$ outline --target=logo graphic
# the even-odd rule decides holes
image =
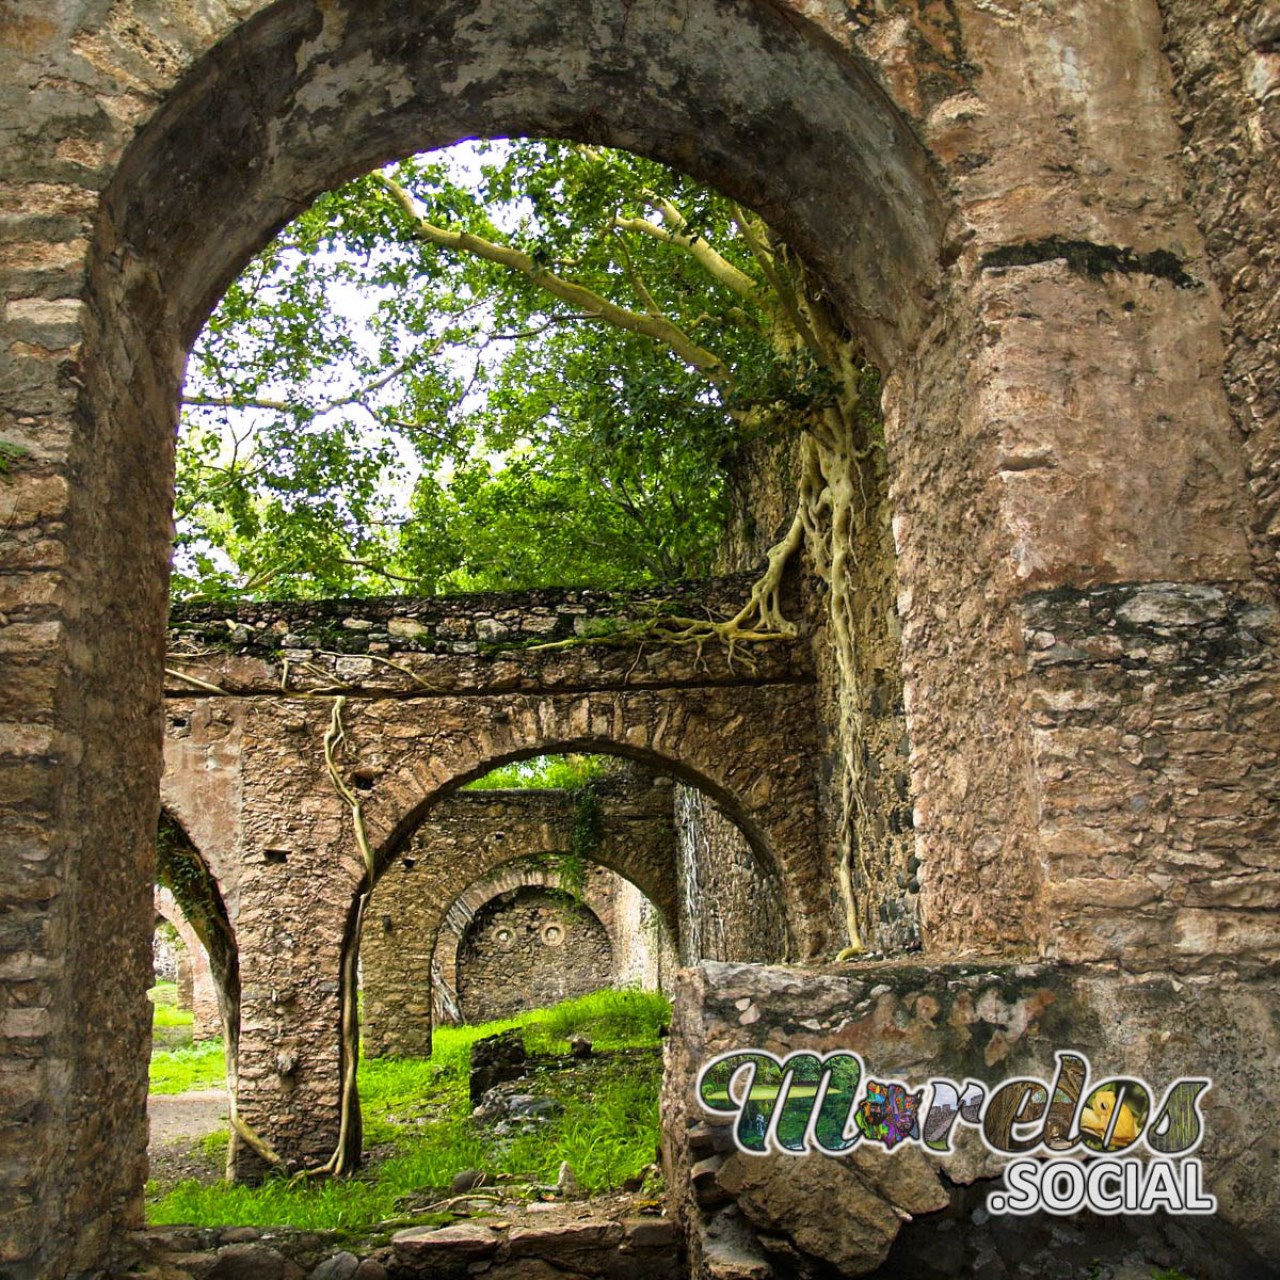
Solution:
[[[914,1091],[903,1081],[867,1078],[861,1057],[851,1052],[795,1052],[782,1059],[764,1050],[746,1049],[722,1054],[706,1064],[698,1076],[698,1099],[705,1111],[734,1119],[734,1142],[745,1154],[841,1155],[863,1141],[892,1152],[903,1144],[916,1144],[940,1156],[951,1152],[957,1126],[971,1126],[991,1153],[1020,1157],[1005,1166],[1005,1190],[990,1193],[987,1208],[995,1214],[1075,1213],[1086,1207],[1100,1214],[1165,1212],[1195,1215],[1217,1212],[1217,1199],[1203,1192],[1201,1161],[1192,1156],[1204,1136],[1199,1100],[1212,1084],[1206,1077],[1180,1078],[1169,1085],[1156,1106],[1157,1093],[1141,1078],[1115,1076],[1092,1085],[1090,1063],[1081,1052],[1058,1051],[1053,1081],[1017,1077],[992,1087],[978,1081],[934,1078]]]

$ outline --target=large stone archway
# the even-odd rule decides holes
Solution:
[[[442,986],[441,997],[433,999],[432,1022],[456,1023],[464,1017],[457,998],[459,945],[478,912],[501,894],[537,885],[580,900],[602,922],[614,950],[609,985],[661,991],[677,963],[674,942],[659,910],[633,883],[602,866],[589,864],[584,882],[569,881],[551,858],[533,857],[504,864],[463,891],[450,907],[437,932],[431,960],[433,987]]]
[[[884,364],[925,953],[1039,955],[1118,970],[1266,980],[1271,965],[1277,712],[1272,599],[1254,571],[1280,534],[1258,525],[1223,384],[1222,312],[1211,281],[1230,279],[1234,306],[1276,289],[1271,266],[1248,285],[1225,249],[1207,255],[1195,215],[1214,222],[1212,192],[1186,196],[1171,79],[1156,2],[1015,6],[970,0],[893,11],[737,0],[567,4],[217,3],[173,8],[18,0],[0,37],[4,132],[0,435],[31,449],[5,490],[13,548],[0,592],[4,716],[0,784],[14,852],[3,872],[16,963],[4,978],[4,1264],[22,1279],[96,1264],[114,1228],[138,1218],[142,1183],[146,944],[157,792],[172,438],[185,346],[245,258],[320,189],[382,159],[466,135],[527,131],[631,146],[716,183],[768,216],[824,275],[839,309]],[[425,759],[375,818],[389,848],[436,776]],[[519,716],[566,725],[601,709],[569,694],[529,701]],[[1245,1187],[1235,1213],[1273,1223]],[[103,977],[97,959],[119,937],[121,962]],[[1250,458],[1266,471],[1271,444],[1254,440]],[[458,745],[450,769],[485,762]]]
[[[780,948],[768,958],[812,959],[830,947],[837,926],[817,817],[817,753],[813,676],[803,643],[774,643],[748,667],[727,653],[651,645],[641,669],[628,651],[589,646],[530,651],[518,630],[484,655],[433,642],[428,631],[435,616],[447,610],[453,633],[491,617],[496,599],[478,595],[446,601],[362,601],[367,622],[416,612],[418,632],[386,641],[388,653],[372,657],[321,648],[330,624],[314,604],[259,606],[231,634],[219,608],[181,611],[176,617],[167,686],[165,802],[176,813],[198,815],[238,938],[242,970],[237,1113],[295,1165],[328,1157],[339,1135],[341,973],[358,946],[355,903],[368,884],[349,809],[328,771],[325,742],[342,727],[341,765],[360,801],[362,824],[378,876],[397,858],[410,857],[425,889],[432,937],[450,904],[477,874],[506,855],[467,814],[485,805],[484,794],[459,795],[458,787],[513,759],[582,750],[630,757],[653,773],[678,777],[712,798],[742,833],[778,919]],[[624,806],[605,824],[596,859],[629,878],[674,922],[680,913],[674,844],[635,838],[646,814],[661,809],[671,825],[671,790],[651,789],[637,813]],[[496,598],[534,627],[656,602],[655,594],[542,592]],[[565,823],[533,821],[543,831],[534,852],[565,846]],[[704,600],[735,599],[740,579],[702,583]],[[281,634],[314,648],[277,648]],[[789,726],[785,744],[776,741],[779,724]],[[433,821],[450,838],[433,840]]]

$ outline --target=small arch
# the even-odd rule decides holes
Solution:
[[[586,737],[568,739],[552,736],[543,741],[477,758],[392,820],[389,833],[375,847],[375,864],[379,878],[393,860],[404,855],[413,836],[428,818],[432,808],[471,782],[506,764],[539,756],[576,753],[615,756],[631,760],[654,772],[672,775],[709,797],[742,834],[757,865],[761,879],[777,887],[778,895],[791,906],[803,903],[810,885],[794,882],[788,887],[787,871],[755,813],[723,785],[702,770],[665,753],[608,738]],[[785,954],[792,955],[798,950],[793,911],[784,911]],[[622,875],[629,875],[629,868],[600,859]],[[807,921],[812,907],[806,902],[798,914]],[[376,830],[378,820],[371,811],[368,821],[369,830]],[[652,896],[652,889],[640,883],[641,889]]]

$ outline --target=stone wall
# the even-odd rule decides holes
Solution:
[[[457,961],[459,1002],[464,1020],[473,1024],[489,1021],[590,993],[608,985],[615,961],[608,932],[593,911],[557,892],[530,885],[509,891],[491,900],[477,912],[461,941]]]
[[[646,990],[666,990],[677,962],[673,940],[656,907],[630,881],[618,880],[614,895],[615,917],[611,935],[614,948],[613,984],[622,987],[634,987]]]
[[[113,1230],[139,1218],[144,1171],[146,1010],[174,427],[185,350],[222,290],[248,257],[316,193],[377,162],[465,136],[550,135],[621,145],[686,167],[768,217],[824,281],[827,297],[882,369],[923,955],[1047,956],[1095,945],[1115,970],[1128,963],[1132,900],[1104,901],[1096,867],[1114,856],[1160,894],[1135,956],[1153,972],[1185,953],[1210,970],[1250,965],[1277,873],[1272,850],[1276,681],[1270,631],[1245,615],[1270,604],[1273,302],[1270,6],[1245,14],[1223,3],[873,3],[694,1],[678,11],[592,0],[511,6],[476,0],[428,9],[385,1],[246,0],[170,6],[12,0],[0,39],[0,437],[29,448],[1,489],[0,659],[4,922],[0,1262],[20,1280],[97,1266]],[[338,953],[361,867],[315,761],[332,706],[299,699],[283,719],[248,696],[225,712],[273,762],[243,782],[239,864],[274,867],[238,890],[237,918],[272,944],[271,960],[245,983],[245,1030],[269,1039],[284,995],[303,1018],[332,1026]],[[487,694],[435,693],[384,667],[385,688],[431,709],[412,725],[383,703],[351,707],[349,743],[360,768],[376,772],[368,815],[379,849],[395,850],[441,789],[551,739],[628,740],[619,708],[567,660],[557,693],[515,661],[491,663]],[[758,847],[776,847],[784,894],[832,866],[808,799],[794,828],[796,782],[816,740],[816,703],[762,682],[752,695],[772,708],[745,734],[706,735],[691,764]],[[654,753],[693,723],[733,725],[748,686],[705,685],[690,656],[688,684],[668,699],[654,681],[627,702],[639,725],[631,751]],[[1159,606],[1141,657],[1105,619],[1078,620],[1098,589],[1136,600],[1153,583],[1162,602],[1218,592],[1227,622],[1222,680],[1211,642],[1198,675],[1184,683],[1180,658],[1206,636],[1204,610]],[[274,1053],[255,1052],[248,1077],[304,1118],[332,1087],[337,1055],[320,1054],[292,1079]],[[280,685],[281,668],[251,658],[183,668],[244,694]],[[827,884],[822,903],[787,901],[800,955],[819,955],[836,936]],[[306,931],[277,915],[280,884],[335,866]],[[359,687],[320,646],[293,666],[294,690]],[[1180,914],[1173,871],[1203,856],[1210,874],[1208,916]],[[622,687],[636,655],[602,649],[589,660]],[[1214,1036],[1248,1039],[1244,1008],[1225,1002]],[[1070,631],[1085,658],[1039,662]],[[458,673],[429,654],[417,679]],[[1137,811],[1116,783],[1138,771]],[[1116,802],[1091,805],[1100,782]]]
[[[567,872],[563,855],[536,855],[505,862],[472,884],[450,905],[438,930],[431,966],[432,1025],[458,1023],[463,1016],[458,997],[458,949],[477,912],[495,897],[525,886],[544,886],[582,902],[604,926],[611,944],[612,964],[607,985],[663,990],[677,962],[671,935],[656,905],[628,880],[605,867],[587,861],[585,868],[569,863]],[[423,882],[402,879],[399,898],[380,894],[378,904],[384,929],[387,908],[413,909],[403,893]],[[401,1006],[388,1007],[384,1001],[375,1020],[384,1027],[409,1021]],[[372,954],[367,946],[362,955],[363,972],[370,974],[370,960],[376,955],[384,964],[389,957],[392,970],[398,967],[396,952],[381,947]],[[388,985],[386,977],[375,974],[371,985],[375,991]],[[395,1034],[404,1039],[404,1030]]]
[[[675,988],[671,1054],[663,1098],[669,1180],[693,1253],[691,1274],[869,1274],[888,1259],[887,1275],[1050,1276],[1070,1259],[1148,1275],[1154,1258],[1209,1280],[1247,1280],[1272,1274],[1280,1245],[1275,1149],[1255,1120],[1275,1106],[1274,1058],[1280,1046],[1275,973],[1253,981],[1198,982],[1192,1002],[1176,978],[1120,976],[1103,970],[1045,965],[925,965],[883,962],[848,969],[796,969],[707,963],[681,972]],[[1007,1160],[987,1151],[975,1130],[959,1124],[951,1155],[942,1156],[905,1142],[889,1152],[863,1140],[845,1155],[741,1154],[724,1120],[698,1106],[694,1081],[701,1066],[723,1052],[763,1048],[781,1059],[792,1051],[853,1051],[863,1060],[866,1079],[901,1082],[914,1092],[935,1078],[995,1086],[1018,1077],[1053,1080],[1058,1049],[1086,1056],[1094,1083],[1116,1076],[1138,1076],[1162,1093],[1177,1078],[1209,1076],[1214,1083],[1202,1100],[1204,1188],[1219,1200],[1217,1217],[1137,1216],[1121,1229],[1097,1216],[991,1218],[984,1201]]]
[[[785,916],[780,887],[775,876],[759,864],[737,825],[724,815],[706,795],[688,786],[676,785],[674,799],[675,848],[679,906],[678,942],[682,964],[690,964],[701,958],[771,962],[784,953],[786,946]]]
[[[325,741],[343,732],[338,769],[359,802],[371,853],[387,888],[405,871],[406,856],[431,885],[424,898],[436,923],[469,882],[506,858],[500,843],[476,842],[460,828],[456,841],[412,843],[434,807],[461,783],[513,758],[561,750],[614,751],[701,782],[746,830],[754,853],[777,870],[786,901],[789,945],[812,953],[828,929],[814,831],[814,782],[803,731],[813,687],[806,681],[763,683],[710,662],[697,683],[618,689],[604,673],[602,689],[572,693],[536,693],[538,675],[588,670],[583,653],[523,665],[519,659],[401,654],[389,674],[347,672],[341,693],[324,697],[280,691],[280,661],[211,650],[173,679],[169,708],[176,766],[163,783],[168,809],[185,815],[214,797],[208,780],[220,778],[221,835],[206,861],[230,890],[223,895],[239,949],[241,987],[237,1102],[242,1116],[296,1164],[329,1157],[337,1131],[341,1055],[337,1035],[341,966],[356,945],[352,913],[366,870],[347,805],[325,764]],[[603,839],[594,856],[633,880],[670,920],[675,918],[674,859],[652,842]],[[426,657],[437,675],[453,664],[490,663],[479,693],[427,694],[414,683]],[[418,976],[430,967],[434,925],[412,932],[413,991],[424,1028],[431,1001]],[[771,746],[770,726],[795,714],[798,728],[781,758]],[[490,692],[483,683],[503,662],[518,691]],[[315,653],[310,679],[319,682],[341,658]],[[650,803],[670,832],[670,787]],[[365,944],[378,932],[376,903],[368,915]],[[543,851],[565,848],[567,838],[544,836]],[[661,651],[650,653],[649,680],[662,670]],[[677,653],[674,666],[683,673],[688,654]]]
[[[153,968],[156,981],[178,983],[179,957],[178,953],[182,944],[172,926],[162,927],[162,922],[158,918],[153,947]],[[186,994],[187,1003],[183,1003],[183,992],[180,983],[178,995],[179,1007],[189,1008],[190,991],[188,982]]]
[[[1273,585],[1280,573],[1280,333],[1280,267],[1273,249],[1280,234],[1280,8],[1271,0],[1242,5],[1228,0],[1160,0],[1176,98],[1187,198],[1204,235],[1213,281],[1221,295],[1225,325],[1225,389],[1243,439],[1249,477],[1247,506],[1258,572]]]

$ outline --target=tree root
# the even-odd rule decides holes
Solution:
[[[274,1169],[284,1170],[288,1167],[286,1162],[265,1139],[258,1135],[254,1129],[233,1110],[230,1119],[230,1123],[237,1137],[256,1154]]]

